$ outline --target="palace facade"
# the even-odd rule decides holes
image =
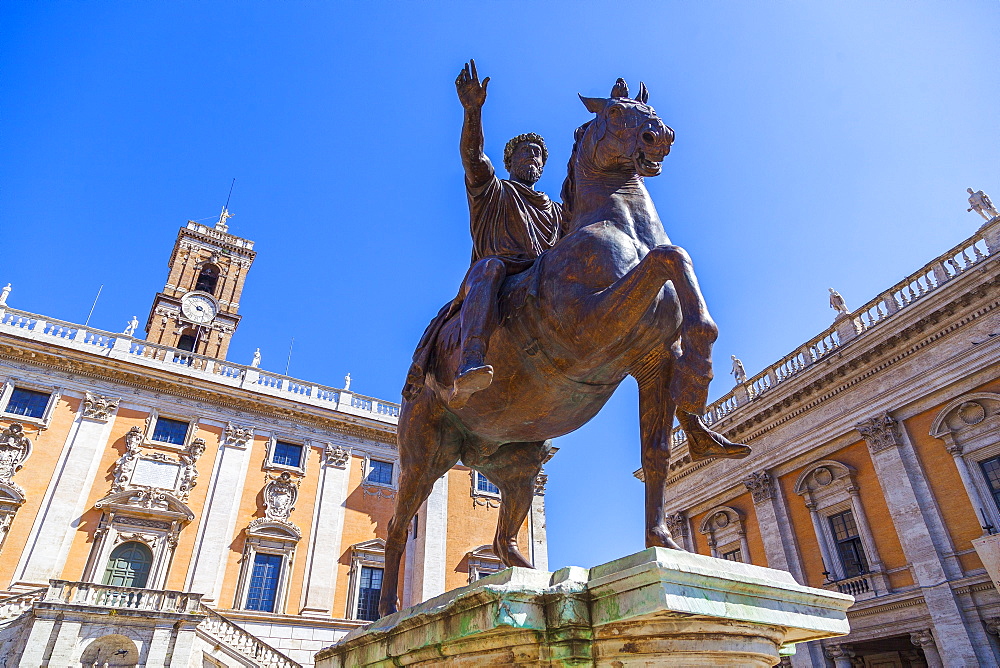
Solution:
[[[309,666],[314,652],[377,616],[387,521],[391,517],[399,471],[395,438],[398,404],[227,361],[224,354],[239,323],[240,294],[254,258],[253,242],[227,233],[224,214],[214,227],[190,222],[178,232],[164,289],[155,295],[143,338],[99,330],[0,305],[0,666]],[[458,465],[440,479],[412,524],[399,596],[410,606],[502,568],[491,548],[500,491],[481,475]],[[532,511],[519,536],[521,549],[542,569],[547,567],[544,508],[544,476],[539,476]]]
[[[832,326],[712,403],[707,420],[729,437],[754,448],[749,459],[691,462],[682,430],[675,430],[667,496],[680,502],[669,519],[689,550],[790,571],[800,583],[855,595],[849,636],[802,645],[788,661],[794,666],[834,667],[993,666],[1000,664],[1000,595],[983,565],[993,553],[980,555],[973,541],[996,532],[1000,522],[1000,219],[995,216],[972,236],[852,312],[838,315]]]

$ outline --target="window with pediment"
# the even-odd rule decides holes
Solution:
[[[381,594],[383,573],[385,564],[385,542],[379,538],[352,545],[351,550],[351,565],[346,618],[370,621],[378,620],[378,602]]]
[[[960,396],[950,402],[939,412],[932,424],[930,435],[943,441],[945,448],[954,457],[954,462],[971,503],[980,519],[985,532],[1000,530],[1000,393],[976,392]]]
[[[719,506],[708,511],[700,525],[699,530],[706,537],[712,556],[718,558],[749,563],[749,550],[747,541],[743,514],[736,509],[726,506]]]
[[[794,490],[803,500],[809,512],[825,569],[823,574],[828,587],[863,599],[889,592],[888,580],[877,551],[877,547],[861,502],[853,468],[835,460],[823,460],[806,467],[796,481]]]

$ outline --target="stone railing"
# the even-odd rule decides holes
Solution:
[[[874,593],[874,588],[868,574],[863,574],[853,577],[829,582],[822,585],[826,589],[836,591],[853,596],[857,599],[863,599]]]
[[[238,653],[240,657],[250,658],[259,666],[266,668],[301,668],[301,664],[297,663],[218,613],[203,605],[201,611],[207,615],[206,619],[199,624],[198,630],[228,648]]]
[[[994,218],[974,235],[935,259],[916,272],[882,293],[849,315],[838,317],[832,326],[735,388],[708,406],[704,420],[707,424],[716,423],[792,378],[846,344],[892,318],[896,314],[917,302],[949,281],[972,269],[997,252],[1000,247],[1000,229],[1000,218]],[[687,440],[681,428],[675,426],[671,439],[672,445],[679,446]]]
[[[85,582],[58,580],[50,580],[50,584],[42,600],[47,603],[53,603],[112,608],[123,610],[148,611],[167,613],[192,614],[202,613],[201,594],[167,590],[157,590],[107,585]]]
[[[47,587],[11,596],[0,598],[0,622],[19,617],[27,611],[31,609],[34,603],[42,599],[47,591]]]
[[[399,404],[385,401],[339,389],[264,371],[258,368],[229,362],[146,341],[53,319],[0,306],[0,332],[16,336],[167,370],[177,374],[194,377],[315,406],[395,424],[399,414]]]

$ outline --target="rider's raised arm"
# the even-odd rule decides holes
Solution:
[[[459,98],[465,111],[460,147],[467,183],[470,187],[478,188],[486,184],[494,175],[494,169],[484,150],[484,136],[482,122],[482,108],[485,101],[489,77],[480,82],[478,76],[474,60],[470,60],[456,78],[456,86]]]

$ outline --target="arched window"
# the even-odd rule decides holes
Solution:
[[[217,285],[219,275],[219,270],[217,266],[213,264],[205,264],[202,269],[199,275],[196,283],[195,290],[206,292],[213,295]]]
[[[138,542],[126,542],[114,549],[110,556],[103,581],[107,585],[142,588],[146,586],[152,562],[152,553],[146,545]]]

